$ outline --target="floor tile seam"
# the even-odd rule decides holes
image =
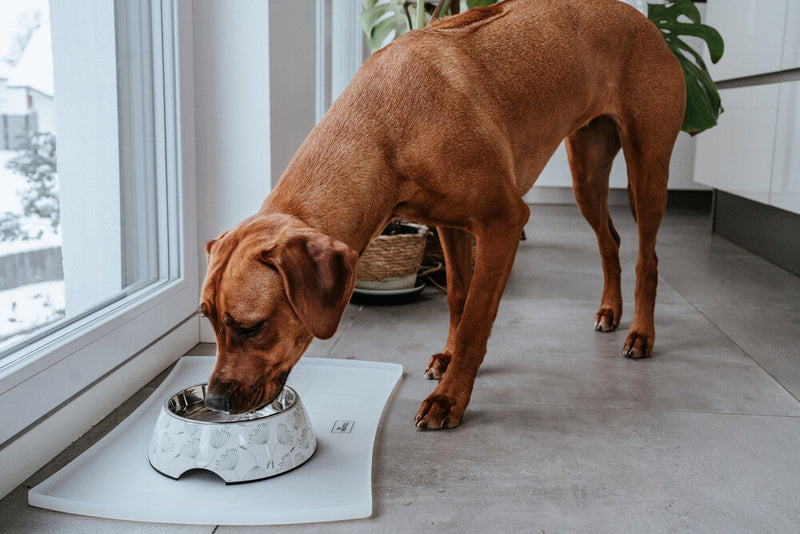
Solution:
[[[780,312],[796,313],[800,313],[800,300],[789,300],[785,301],[772,301],[768,303],[748,302],[742,302],[734,303],[733,306],[738,310],[742,310],[749,311],[756,310],[760,311],[771,310],[778,308]],[[696,306],[703,306],[707,307],[722,306],[722,304],[713,302],[697,302]]]
[[[626,406],[604,405],[596,405],[588,408],[584,407],[561,403],[519,402],[504,402],[484,400],[477,400],[482,404],[489,404],[501,406],[536,406],[560,408],[564,408],[577,411],[590,411],[598,409],[603,410],[615,410],[660,413],[691,414],[704,415],[738,416],[745,417],[760,417],[784,419],[795,419],[800,420],[800,415],[792,415],[768,413],[729,412],[698,410],[639,408]]]
[[[703,303],[696,303],[690,300],[680,291],[670,284],[676,292],[684,298],[693,309],[704,317],[731,343],[735,346],[752,361],[777,384],[792,398],[800,405],[800,399],[776,377],[771,373],[755,358],[737,342],[719,325],[706,313],[697,306]]]
[[[504,294],[501,301],[500,310],[503,310],[504,303],[509,302],[515,302],[522,301],[534,303],[551,303],[570,304],[574,305],[578,304],[596,308],[599,306],[600,299],[583,298],[572,298],[560,296],[546,297],[535,297],[523,295]],[[658,301],[658,305],[662,305],[671,306],[689,304],[689,302],[684,302],[686,298],[680,295],[681,300]],[[631,312],[634,305],[631,298],[630,302],[627,306]],[[623,306],[623,314],[627,310],[626,306]]]

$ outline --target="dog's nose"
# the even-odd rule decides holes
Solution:
[[[211,410],[225,412],[230,412],[232,408],[232,400],[230,396],[225,394],[221,394],[213,390],[209,389],[206,393],[205,402],[205,406]]]

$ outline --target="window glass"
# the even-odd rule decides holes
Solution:
[[[76,20],[78,10],[70,9],[71,2],[0,0],[0,369],[11,362],[23,346],[160,279],[159,234],[165,222],[158,217],[160,197],[154,122],[153,42],[149,24],[131,24],[137,19],[148,22],[151,13],[149,1],[98,2],[89,20]]]

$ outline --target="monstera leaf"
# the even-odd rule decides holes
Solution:
[[[396,0],[389,0],[379,4],[377,0],[362,0],[364,9],[359,15],[359,19],[366,37],[367,44],[372,52],[379,49],[392,31],[396,31],[396,36],[399,36],[413,28],[410,16],[402,1]]]
[[[687,96],[686,107],[682,129],[692,136],[716,125],[719,115],[723,110],[720,96],[700,54],[682,39],[681,35],[697,37],[706,42],[712,62],[717,63],[724,53],[724,41],[717,30],[701,23],[701,16],[696,6],[689,0],[679,0],[670,5],[648,4],[648,17],[661,31],[669,47],[678,60],[684,72]],[[677,20],[684,15],[690,22]]]

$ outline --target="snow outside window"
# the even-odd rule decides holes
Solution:
[[[0,421],[0,451],[35,422],[130,359],[136,353],[194,313],[197,303],[197,270],[192,247],[183,248],[195,238],[194,206],[184,204],[188,186],[181,175],[178,67],[176,52],[175,3],[170,0],[28,0],[24,2],[0,0]]]

